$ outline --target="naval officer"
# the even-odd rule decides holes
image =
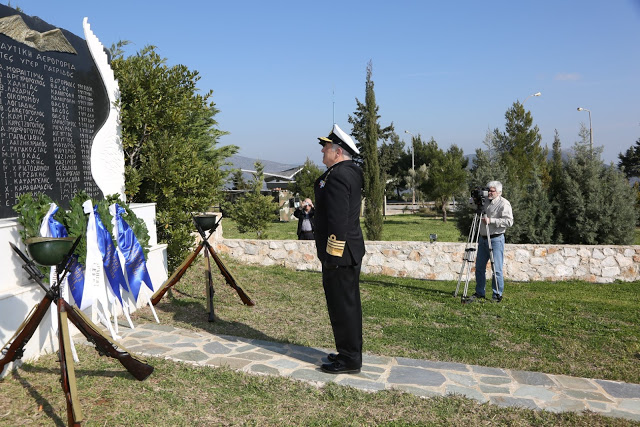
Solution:
[[[352,156],[360,152],[350,137],[335,124],[328,137],[317,138],[322,146],[323,162],[328,169],[314,182],[315,204],[315,238],[318,257],[322,264],[322,281],[337,352],[328,354],[329,363],[321,364],[321,370],[328,373],[359,373],[362,365],[362,313],[359,286],[359,278],[365,247],[359,219],[361,207],[361,196],[363,185],[363,174],[361,168],[352,161]]]

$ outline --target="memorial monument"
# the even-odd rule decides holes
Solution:
[[[21,195],[43,193],[64,209],[79,191],[84,191],[95,201],[117,193],[124,202],[124,161],[119,124],[118,87],[109,64],[109,53],[90,29],[87,18],[82,22],[85,40],[67,30],[56,27],[37,17],[30,16],[0,4],[0,217],[0,257],[5,267],[0,285],[0,347],[9,340],[31,308],[42,299],[42,291],[24,272],[9,243],[24,249],[13,207]],[[144,221],[149,233],[149,250],[146,262],[153,283],[162,284],[167,278],[166,245],[157,243],[155,220],[155,203],[130,204],[136,216]],[[25,349],[23,360],[29,360],[44,352],[54,351],[58,345],[47,315]],[[95,313],[90,306],[87,314],[96,322]]]
[[[104,126],[115,105],[116,94],[108,92],[117,91],[107,57],[100,43],[90,30],[86,18],[84,22],[86,41],[66,30],[57,28],[36,17],[30,17],[9,7],[0,5],[0,148],[2,163],[0,174],[0,219],[15,216],[12,207],[22,193],[44,193],[64,206],[79,191],[83,190],[94,199],[104,197],[106,191],[122,192],[124,183],[124,167],[113,170],[115,163],[109,165],[111,175],[123,183],[120,187],[99,182],[100,165],[105,161],[95,162],[96,154],[91,152],[94,144],[100,145],[101,132],[116,136]],[[114,140],[111,156],[123,162],[121,146]]]

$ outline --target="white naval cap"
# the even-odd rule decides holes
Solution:
[[[324,146],[327,143],[331,143],[336,144],[350,153],[350,154],[355,155],[360,154],[360,152],[356,146],[352,138],[346,133],[336,124],[334,124],[333,128],[328,137],[319,137],[318,139],[320,144]]]

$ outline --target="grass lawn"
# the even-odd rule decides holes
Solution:
[[[464,305],[452,296],[456,283],[362,274],[364,352],[371,354],[448,361],[495,367],[640,383],[640,319],[638,283],[591,284],[583,282],[549,282],[521,283],[505,282],[505,298],[501,304],[479,303]],[[80,361],[76,366],[79,395],[87,425],[311,425],[457,425],[546,426],[636,426],[640,423],[593,414],[553,413],[483,404],[457,395],[425,399],[397,391],[367,392],[332,384],[319,388],[292,379],[250,375],[223,368],[196,367],[156,358],[148,360],[157,370],[144,382],[135,381],[118,363],[84,346],[78,346]],[[247,307],[214,270],[216,323],[208,323],[203,261],[196,262],[156,307],[161,323],[188,329],[316,347],[333,348],[333,339],[319,273],[294,271],[279,267],[248,266],[225,258],[228,268],[257,306]],[[0,425],[66,425],[66,406],[59,382],[59,366],[56,355],[47,355],[0,380]],[[427,217],[405,215],[387,218],[385,240],[428,240],[429,233],[437,233],[439,242],[456,240],[455,225]],[[295,238],[295,222],[275,224],[269,231],[273,238]],[[134,323],[155,321],[148,307],[133,314]],[[224,237],[234,237],[231,220],[223,221]]]
[[[523,426],[631,426],[640,424],[626,420],[609,418],[597,414],[554,413],[484,404],[459,396],[437,397],[426,399],[398,391],[385,391],[370,393],[332,383],[320,388],[287,378],[251,375],[233,371],[227,368],[198,367],[157,358],[150,359],[156,371],[147,379],[139,383],[112,359],[101,357],[90,347],[78,346],[80,362],[76,364],[76,371],[79,399],[86,426],[213,426],[223,425],[274,426],[340,426],[379,425],[398,426],[421,425],[448,426],[452,425]],[[28,425],[47,426],[66,426],[66,406],[59,382],[59,365],[55,354],[40,357],[37,363],[25,365],[0,382],[0,426]]]
[[[504,368],[640,383],[640,311],[638,307],[638,283],[591,284],[583,282],[551,282],[517,283],[506,281],[503,304],[481,303],[463,305],[452,295],[457,283],[362,274],[361,283],[364,331],[364,351],[374,354],[456,362]],[[219,321],[212,323],[207,322],[203,264],[195,265],[157,306],[161,322],[217,333],[318,347],[333,348],[333,339],[325,304],[320,273],[295,271],[280,267],[263,267],[244,265],[228,260],[227,264],[240,285],[256,303],[255,307],[245,307],[236,294],[222,279],[221,275],[214,274],[216,293],[214,303]],[[147,308],[135,312],[143,321],[154,321]]]
[[[637,283],[594,285],[579,282],[508,284],[502,304],[482,303],[463,305],[452,294],[456,283],[362,275],[362,291],[365,353],[439,360],[640,383],[640,314],[637,308]],[[76,371],[81,404],[89,425],[439,425],[569,426],[640,425],[627,420],[609,418],[594,414],[552,413],[482,404],[456,395],[426,399],[396,391],[370,393],[332,384],[319,388],[287,378],[254,376],[221,368],[204,368],[153,358],[149,361],[157,370],[144,382],[135,381],[115,360],[99,357],[95,351],[81,346]],[[227,266],[257,306],[247,308],[218,274],[214,275],[216,322],[208,323],[202,261],[195,264],[156,307],[161,322],[189,329],[310,346],[332,348],[333,342],[319,273],[294,271],[279,267],[254,267],[227,260]],[[57,356],[48,354],[16,371],[0,382],[0,425],[32,424],[39,425],[64,425],[66,409],[59,383]],[[133,314],[134,323],[154,321],[148,307]]]
[[[438,234],[438,241],[455,242],[453,241],[466,241],[466,236],[461,236],[455,225],[455,218],[451,218],[445,223],[442,219],[431,215],[422,215],[403,214],[384,217],[384,223],[382,237],[382,241],[429,241],[431,234]],[[296,240],[297,221],[283,222],[278,221],[270,223],[266,231],[267,238],[277,240]],[[255,233],[250,232],[242,233],[238,231],[236,223],[232,219],[224,218],[221,224],[224,238],[237,239],[256,239]],[[361,227],[365,233],[364,222],[361,218]]]

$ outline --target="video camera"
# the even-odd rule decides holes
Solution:
[[[478,207],[482,207],[484,204],[486,198],[488,198],[489,190],[488,186],[483,188],[476,188],[471,191],[471,197],[473,201]]]
[[[299,197],[289,198],[289,207],[292,208],[298,208],[302,205],[301,204]]]

